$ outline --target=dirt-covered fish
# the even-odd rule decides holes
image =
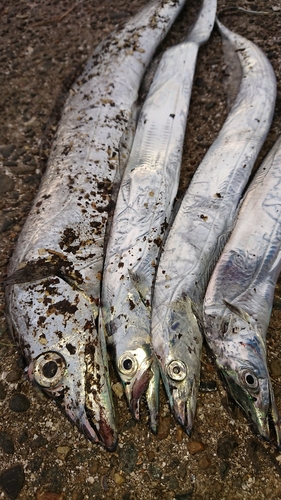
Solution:
[[[160,0],[149,4],[120,30],[101,43],[88,63],[83,73],[72,88],[61,119],[48,163],[47,170],[30,214],[20,236],[10,264],[6,291],[8,319],[15,338],[21,346],[29,367],[29,377],[58,401],[70,419],[93,441],[99,441],[109,449],[115,449],[117,437],[108,371],[105,343],[103,338],[98,337],[95,322],[97,316],[100,298],[100,282],[103,264],[105,231],[107,219],[114,205],[112,198],[113,184],[117,181],[126,162],[131,143],[134,119],[134,106],[145,70],[156,49],[184,4],[184,0]]]
[[[242,203],[234,229],[223,251],[208,285],[203,307],[204,319],[204,330],[207,341],[215,357],[216,362],[222,373],[232,396],[252,420],[259,434],[266,439],[270,440],[270,422],[275,427],[275,442],[281,447],[281,424],[276,405],[267,365],[266,348],[266,334],[272,307],[275,287],[281,268],[281,139],[280,137],[262,164],[249,187]]]
[[[231,228],[240,198],[245,187],[255,161],[269,129],[273,116],[276,93],[276,80],[271,64],[261,50],[254,44],[242,37],[230,31],[218,22],[218,26],[222,35],[232,46],[240,60],[242,76],[238,94],[229,114],[219,134],[196,171],[182,202],[166,241],[157,272],[152,313],[152,336],[153,348],[160,365],[161,373],[174,416],[189,434],[191,432],[195,413],[200,373],[200,359],[202,347],[202,305],[205,291],[210,274],[219,256]]]
[[[152,429],[156,431],[157,422],[159,389],[159,371],[157,363],[152,356],[150,330],[151,302],[152,287],[159,250],[177,191],[178,186],[184,136],[197,54],[199,46],[208,40],[214,24],[216,11],[216,0],[205,0],[195,25],[183,43],[167,49],[161,59],[145,102],[141,111],[133,144],[117,200],[105,262],[102,289],[102,305],[103,325],[107,332],[109,342],[113,349],[117,370],[123,383],[128,401],[135,418],[139,419],[139,404],[141,396],[145,392],[150,415]]]

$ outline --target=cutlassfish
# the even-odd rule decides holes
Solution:
[[[189,435],[192,429],[195,414],[200,374],[200,359],[202,348],[202,304],[209,277],[220,254],[232,226],[240,198],[248,180],[255,161],[269,129],[273,116],[276,94],[276,80],[271,64],[261,50],[254,44],[229,30],[217,21],[221,34],[237,53],[241,65],[242,77],[237,97],[225,122],[218,136],[206,154],[194,175],[181,204],[170,231],[161,256],[157,273],[152,310],[152,341],[155,355],[159,362],[163,380],[173,414]]]
[[[88,62],[83,73],[73,86],[63,112],[40,189],[18,241],[9,267],[6,292],[8,318],[14,337],[18,342],[29,365],[29,377],[59,402],[67,415],[92,441],[100,441],[109,451],[116,447],[117,437],[108,371],[106,345],[103,337],[97,335],[96,319],[100,300],[100,283],[103,264],[106,223],[114,205],[112,194],[114,184],[119,180],[131,146],[135,118],[134,105],[142,78],[156,48],[164,37],[185,1],[161,0],[149,4],[120,30],[101,43]]]
[[[274,295],[274,290],[281,268],[281,138],[279,138],[257,172],[247,191],[240,209],[234,229],[219,259],[209,283],[203,305],[204,323],[204,332],[208,343],[215,357],[216,362],[223,375],[232,396],[243,409],[254,424],[258,432],[263,438],[270,440],[271,423],[275,431],[274,442],[281,448],[281,421],[276,407],[273,390],[267,366],[266,347],[266,334],[270,318]]]
[[[171,212],[178,187],[184,137],[197,55],[199,46],[207,41],[214,25],[216,10],[216,0],[205,0],[195,25],[183,42],[166,50],[160,61],[147,97],[141,111],[132,148],[122,181],[114,214],[105,262],[102,286],[102,318],[101,327],[105,328],[119,375],[122,381],[129,404],[135,418],[139,420],[139,404],[141,396],[145,391],[149,411],[151,428],[156,431],[157,424],[159,389],[159,368],[151,353],[150,321],[152,289],[159,250]]]

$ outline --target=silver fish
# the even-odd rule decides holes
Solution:
[[[271,312],[276,282],[281,269],[281,136],[259,169],[246,194],[238,215],[234,229],[223,251],[208,285],[203,307],[204,319],[204,328],[206,339],[215,356],[216,362],[226,380],[230,393],[254,423],[259,434],[268,440],[270,439],[270,421],[275,429],[275,440],[280,449],[281,443],[281,423],[275,403],[273,391],[267,366],[266,349],[266,334]]]
[[[195,25],[185,41],[167,50],[161,59],[145,102],[141,111],[133,144],[117,200],[105,262],[102,289],[102,327],[106,329],[110,344],[113,348],[115,361],[118,373],[122,381],[129,404],[135,418],[139,420],[139,404],[141,396],[145,392],[150,415],[151,429],[156,432],[159,401],[159,371],[157,363],[152,357],[151,348],[150,325],[152,288],[159,249],[172,208],[178,186],[184,136],[197,54],[200,45],[207,41],[214,25],[216,10],[216,0],[205,0]]]
[[[134,104],[138,96],[138,90],[146,68],[157,46],[164,37],[185,1],[160,0],[149,4],[120,30],[106,40],[97,48],[82,74],[71,90],[58,129],[49,160],[47,170],[30,214],[20,236],[10,264],[6,292],[8,317],[11,329],[21,347],[29,365],[28,375],[49,394],[59,401],[68,417],[93,441],[99,441],[108,449],[113,450],[118,443],[107,363],[106,343],[103,338],[97,335],[96,319],[100,300],[100,282],[103,264],[105,231],[107,219],[114,205],[112,198],[113,184],[117,181],[126,162],[133,130]]]
[[[248,180],[252,168],[269,129],[273,116],[276,93],[276,80],[270,62],[258,47],[244,38],[230,31],[217,21],[221,33],[232,45],[237,52],[242,70],[242,79],[235,102],[219,134],[200,164],[184,197],[165,244],[158,268],[154,294],[152,314],[152,336],[153,348],[160,365],[161,373],[172,410],[175,417],[189,434],[192,429],[196,407],[200,373],[200,361],[202,346],[202,335],[201,328],[203,299],[209,276],[219,256],[232,224],[242,192]]]

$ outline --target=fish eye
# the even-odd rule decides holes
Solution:
[[[256,390],[259,388],[259,384],[258,379],[255,374],[255,373],[249,370],[244,370],[241,374],[242,379],[249,389]]]
[[[125,353],[119,358],[118,363],[118,370],[122,373],[126,375],[134,375],[137,370],[138,366],[138,363],[135,357],[130,354],[126,353]]]
[[[39,356],[34,360],[33,365],[33,372],[34,378],[38,385],[44,388],[54,388],[59,384],[63,377],[65,372],[66,364],[64,358],[60,354],[50,351],[52,352],[47,352]]]
[[[58,369],[57,363],[54,361],[47,361],[43,366],[42,371],[44,376],[49,379],[53,378],[56,374]]]
[[[167,371],[168,375],[172,380],[177,381],[181,381],[185,379],[187,374],[187,369],[185,363],[179,360],[172,360],[167,366]]]

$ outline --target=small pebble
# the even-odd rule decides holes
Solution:
[[[43,457],[37,456],[36,456],[30,460],[29,464],[29,468],[31,472],[37,472],[40,468],[43,462]]]
[[[68,446],[61,446],[57,447],[57,452],[60,457],[64,459],[66,459],[69,454],[71,450],[72,449]]]
[[[0,195],[2,195],[6,193],[7,192],[13,191],[14,187],[14,183],[13,179],[9,176],[5,174],[1,173],[0,176]]]
[[[113,392],[114,392],[119,399],[122,398],[122,397],[124,393],[123,387],[122,383],[118,382],[112,385],[112,387]]]
[[[17,161],[13,160],[6,160],[3,162],[3,166],[6,167],[17,167]]]
[[[6,377],[6,381],[11,383],[19,381],[22,375],[22,370],[16,369],[14,369],[9,372],[8,373]]]
[[[222,480],[225,480],[226,477],[228,472],[230,469],[230,465],[227,461],[223,461],[220,466],[219,470],[220,476]]]
[[[34,194],[32,192],[28,192],[26,193],[22,196],[22,200],[25,201],[32,201],[34,197]]]
[[[149,473],[153,479],[159,479],[162,475],[162,470],[154,464],[152,462],[149,466]]]
[[[14,150],[15,149],[15,145],[11,144],[9,145],[1,146],[0,149],[0,153],[4,158],[8,158]]]
[[[204,79],[200,77],[197,77],[194,82],[194,83],[196,87],[205,88],[207,87],[207,85]]]
[[[65,500],[65,495],[61,493],[42,492],[38,492],[37,490],[36,496],[36,500]]]
[[[211,464],[211,461],[209,456],[208,455],[204,455],[202,456],[201,456],[198,462],[198,466],[201,470],[205,470],[209,468]]]
[[[83,493],[81,492],[74,492],[72,495],[71,500],[84,500],[84,498],[85,498]]]
[[[169,465],[169,469],[172,470],[176,469],[176,468],[181,466],[181,461],[178,457],[174,458],[170,461]]]
[[[3,383],[0,380],[0,400],[4,400],[6,396],[6,391]]]
[[[28,398],[23,394],[19,393],[14,393],[16,394],[13,394],[9,402],[9,406],[12,411],[17,412],[23,412],[27,411],[30,407],[30,402]]]
[[[190,441],[187,445],[187,449],[191,455],[193,455],[204,450],[205,450],[205,445],[202,443],[198,441]]]
[[[13,219],[4,218],[2,222],[2,224],[0,224],[0,233],[7,231],[14,223],[14,219],[12,218]]]
[[[206,104],[205,107],[205,108],[207,111],[211,109],[216,106],[216,103],[214,102],[210,102]]]
[[[114,473],[114,480],[116,484],[120,485],[124,483],[125,481],[124,477],[120,474],[118,473]]]
[[[18,496],[20,492],[24,485],[25,477],[23,467],[21,464],[15,466],[2,472],[0,476],[0,484],[10,500],[15,500]]]
[[[13,454],[14,452],[14,444],[10,435],[7,433],[3,431],[0,431],[0,446],[5,453],[9,454]]]
[[[233,452],[238,446],[238,442],[235,436],[229,434],[225,434],[218,439],[217,452],[219,458],[224,459],[229,459]]]
[[[272,376],[275,377],[280,377],[281,375],[281,360],[280,360],[277,358],[276,358],[272,360],[269,366],[270,366],[270,371]]]
[[[214,481],[212,484],[211,489],[211,493],[216,494],[220,493],[222,491],[223,487],[223,485],[218,481]]]
[[[182,427],[180,427],[178,426],[176,430],[176,439],[177,443],[181,443],[183,439],[183,431]]]
[[[94,475],[98,470],[99,465],[99,461],[98,460],[94,460],[91,463],[90,467],[89,465],[89,472]]]
[[[150,462],[154,460],[155,458],[155,454],[151,449],[149,452],[148,450],[147,457]]]
[[[36,166],[31,164],[29,165],[24,165],[14,166],[10,165],[8,166],[13,167],[11,171],[12,174],[18,175],[31,174],[35,172]]]
[[[136,448],[133,442],[128,442],[124,444],[124,445],[118,452],[120,464],[121,468],[126,472],[131,473],[135,467],[138,453]]]
[[[135,421],[132,417],[130,420],[126,421],[123,427],[122,428],[122,432],[123,432],[130,429],[134,428],[136,425],[136,419]]]
[[[171,490],[175,490],[179,488],[179,484],[178,480],[175,475],[171,475],[169,476],[165,476],[163,480],[162,481],[163,484],[167,484],[168,488]]]
[[[161,418],[159,424],[158,432],[156,437],[160,440],[162,440],[168,437],[170,433],[171,422],[171,418],[170,416],[166,416],[166,417]]]
[[[183,493],[180,493],[175,495],[175,500],[191,500],[191,499],[193,495],[193,488],[188,491]]]
[[[33,440],[30,444],[31,449],[34,450],[42,447],[46,445],[48,441],[47,440],[46,438],[41,435],[40,435],[33,439]]]
[[[108,467],[107,467],[102,466],[98,468],[98,473],[102,476],[106,475],[106,473],[107,475],[109,471]]]

